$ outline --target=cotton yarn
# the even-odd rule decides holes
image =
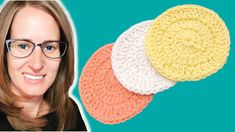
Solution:
[[[108,124],[114,124],[122,122],[127,120],[131,118],[136,115],[143,110],[152,99],[152,95],[142,95],[129,91],[121,85],[114,75],[111,65],[111,57],[112,43],[104,46],[95,52],[88,61],[83,69],[80,77],[79,88],[81,99],[86,109],[89,113],[93,117],[101,122]]]
[[[230,45],[230,39],[229,32],[225,24],[221,18],[213,11],[203,7],[196,5],[180,5],[172,8],[166,11],[154,20],[153,24],[150,27],[146,37],[145,46],[146,53],[151,63],[158,72],[163,76],[171,80],[176,81],[193,81],[202,79],[207,77],[211,75],[223,67],[226,62],[229,53]]]
[[[144,21],[135,25],[131,27],[119,36],[117,40],[114,44],[112,50],[112,54],[111,58],[112,66],[114,73],[114,74],[121,84],[130,91],[131,91],[142,94],[154,94],[158,92],[162,91],[171,87],[176,83],[167,79],[166,79],[158,74],[152,66],[148,60],[148,59],[145,54],[144,46],[144,42],[147,31],[152,22],[152,20],[147,20],[149,21]]]
[[[154,20],[143,21],[131,27],[118,37],[114,45],[110,44],[103,46],[93,54],[84,67],[81,74],[79,84],[79,91],[81,99],[88,113],[93,117],[99,121],[106,124],[115,124],[123,122],[133,117],[142,111],[151,101],[154,94],[174,86],[175,82],[188,81],[194,81],[206,78],[221,69],[225,63],[229,54],[230,44],[230,38],[228,29],[222,19],[213,11],[201,6],[195,5],[180,5],[167,10]]]

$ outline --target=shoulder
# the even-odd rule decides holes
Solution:
[[[0,122],[1,124],[3,120],[4,121],[6,118],[6,114],[4,112],[0,111]]]
[[[74,99],[71,98],[69,99],[74,107],[75,111],[79,114],[80,114],[80,112],[79,108],[77,104],[74,100]]]
[[[78,107],[75,101],[71,98],[69,98],[69,101],[72,102],[72,103],[77,110],[78,108]]]
[[[5,113],[4,112],[0,111],[0,125],[1,123],[0,127],[0,131],[13,131],[14,129],[11,125],[7,118]]]
[[[71,98],[70,99],[72,102],[74,106],[76,113],[77,118],[76,119],[76,123],[74,124],[76,124],[74,128],[73,129],[73,130],[86,131],[87,131],[87,129],[85,125],[84,121],[81,115],[81,113],[78,106],[75,101]]]
[[[1,118],[4,114],[5,115],[1,110],[0,112],[0,116]]]

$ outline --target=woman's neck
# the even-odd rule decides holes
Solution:
[[[30,116],[28,117],[34,118],[39,117],[47,113],[48,113],[49,109],[49,107],[45,100],[44,101],[43,96],[39,96],[29,97],[16,96],[16,99],[15,97],[16,102],[15,102],[17,106],[22,107],[22,108],[21,112],[25,115]]]

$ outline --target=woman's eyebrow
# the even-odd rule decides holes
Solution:
[[[12,38],[12,40],[20,40],[31,41],[31,39],[23,38]]]
[[[34,43],[31,39],[25,38],[18,38],[16,39],[11,39],[14,40],[18,40],[25,41],[29,42]],[[59,42],[59,40],[56,40],[53,39],[49,40],[45,40],[39,43],[41,43],[54,42]]]
[[[46,40],[41,43],[53,42],[59,42],[59,40],[55,40],[51,39],[53,40]]]
[[[23,41],[32,42],[32,40],[31,39],[23,38],[18,38],[16,39],[12,38],[12,40],[19,40]]]

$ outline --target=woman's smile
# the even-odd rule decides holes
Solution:
[[[39,81],[44,79],[46,76],[46,74],[33,74],[27,73],[23,73],[23,74],[26,79],[32,80],[36,81],[35,80]]]

